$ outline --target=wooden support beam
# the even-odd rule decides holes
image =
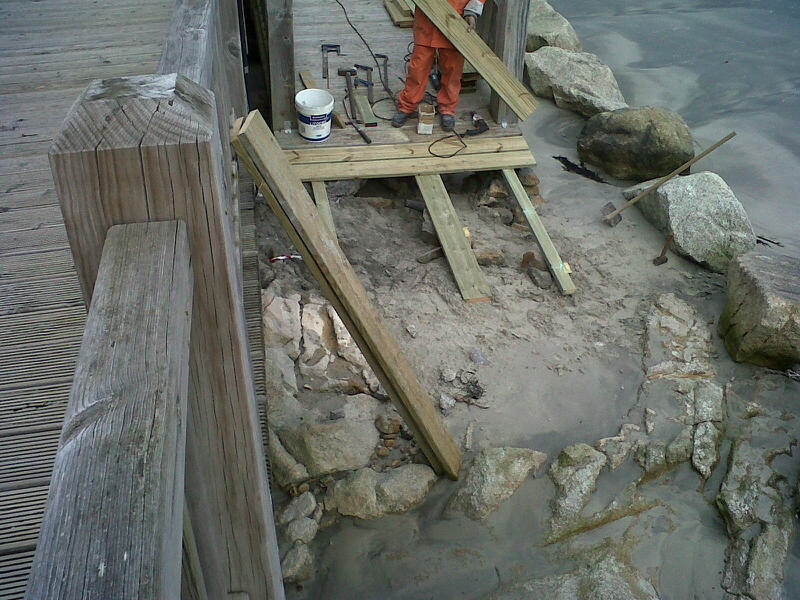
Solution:
[[[241,282],[225,171],[231,168],[224,155],[213,94],[180,75],[153,75],[93,82],[75,104],[51,147],[50,158],[55,184],[86,305],[91,301],[104,236],[109,227],[117,223],[181,219],[187,222],[195,282],[187,445],[186,498],[194,522],[199,556],[209,598],[228,598],[229,592],[245,592],[252,598],[282,599],[284,594],[252,372],[247,343]]]
[[[576,288],[570,276],[570,271],[567,265],[562,261],[543,224],[531,202],[524,187],[513,169],[503,169],[502,171],[505,179],[519,204],[535,238],[543,253],[550,270],[563,295],[570,295],[574,293]]]
[[[32,600],[75,598],[130,598],[155,600],[179,597],[181,581],[181,544],[183,529],[184,464],[189,367],[190,327],[192,311],[192,278],[186,225],[180,221],[115,226],[109,230],[97,276],[49,490],[48,501],[25,598]]]
[[[485,301],[489,300],[491,295],[489,287],[469,243],[463,234],[463,227],[453,207],[446,189],[439,175],[416,176],[416,181],[421,192],[435,229],[463,299],[468,302]]]
[[[406,5],[403,2],[402,6],[398,0],[384,0],[384,6],[394,25],[401,28],[409,28],[413,26],[414,16],[408,12]]]
[[[447,430],[429,395],[422,386],[387,327],[368,299],[366,291],[346,258],[339,248],[299,179],[295,176],[268,127],[257,111],[252,111],[232,137],[233,146],[255,179],[269,204],[350,333],[416,439],[435,471],[455,479],[459,474],[461,453],[458,445]]]
[[[180,600],[208,600],[207,592],[200,562],[192,520],[186,503],[184,500],[183,521],[183,540],[181,586]]]
[[[518,116],[523,121],[531,115],[537,106],[532,95],[522,83],[490,49],[475,30],[470,30],[466,22],[446,0],[415,0],[416,7],[426,14],[434,24],[453,44]]]
[[[315,79],[310,71],[306,70],[301,70],[299,74],[301,81],[306,89],[320,89]],[[346,122],[338,111],[334,110],[332,117],[333,122],[336,127],[342,129],[346,126]]]
[[[295,123],[295,94],[294,39],[292,4],[292,0],[266,0],[268,32],[269,67],[271,118],[273,128],[283,129],[286,122]]]
[[[337,239],[335,225],[333,220],[325,182],[321,181],[313,181],[311,183],[314,201],[316,205],[320,215],[327,226],[334,239]]]
[[[509,72],[519,80],[522,80],[524,65],[524,56],[527,33],[527,23],[530,4],[529,0],[504,0],[497,8],[494,41],[493,47],[496,54],[508,68]],[[516,114],[501,98],[497,91],[493,90],[490,97],[490,113],[495,122],[513,124],[517,122]]]

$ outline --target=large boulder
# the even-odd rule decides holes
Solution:
[[[575,31],[567,19],[553,9],[551,5],[544,0],[531,0],[527,24],[526,52],[533,52],[544,46],[552,46],[578,52],[583,49]]]
[[[577,147],[579,157],[584,161],[598,166],[611,175],[620,179],[643,180],[664,176],[694,157],[693,141],[689,127],[678,113],[661,107],[640,107],[636,108],[622,108],[594,115],[586,123],[579,137]]]
[[[556,105],[588,117],[604,112],[623,108],[627,105],[611,69],[593,54],[573,51],[550,46],[545,46],[531,53],[526,53],[525,64],[526,81],[535,95],[553,100]]]
[[[743,207],[721,176],[708,172],[702,172],[682,177],[676,177],[638,201],[637,205],[647,219],[665,235],[674,234],[672,250],[716,272],[725,272],[733,258],[754,248],[756,240],[750,221]],[[622,195],[629,200],[654,182],[649,181],[625,190]]]
[[[795,364],[800,364],[800,259],[794,257],[775,255],[758,252],[752,252],[738,256],[730,265],[728,272],[728,298],[726,307],[720,319],[719,330],[733,359],[778,369],[785,369]]]
[[[447,511],[461,511],[473,520],[483,520],[491,514],[509,497],[514,493],[531,472],[539,469],[548,458],[543,453],[525,448],[502,447],[485,449],[476,456],[470,469],[461,486],[455,493],[446,507]]]

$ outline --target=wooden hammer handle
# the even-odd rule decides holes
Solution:
[[[642,198],[685,170],[735,136],[736,132],[734,131],[676,169],[660,179],[643,191],[638,194],[618,209],[603,217],[603,220],[609,221],[634,204]]]

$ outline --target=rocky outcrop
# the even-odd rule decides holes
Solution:
[[[303,581],[310,578],[313,574],[313,556],[309,548],[304,542],[297,541],[286,554],[281,561],[281,569],[284,581],[294,583]]]
[[[483,520],[491,514],[508,498],[514,493],[531,472],[539,469],[547,459],[546,454],[526,448],[503,447],[483,449],[475,458],[461,486],[450,500],[446,508],[448,512],[459,511],[474,520]]]
[[[421,503],[436,480],[436,476],[432,469],[426,465],[416,464],[407,464],[395,469],[391,469],[381,474],[370,468],[363,468],[338,481],[330,488],[325,500],[327,510],[335,510],[344,515],[365,519],[374,519],[390,513],[403,513]]]
[[[526,52],[533,52],[544,46],[551,46],[577,52],[583,49],[575,31],[567,19],[559,13],[545,0],[530,0],[530,5],[527,24]]]
[[[551,529],[554,533],[568,526],[571,522],[580,517],[580,513],[595,489],[596,481],[608,458],[604,454],[583,443],[579,443],[567,447],[562,450],[557,459],[550,467],[549,474],[556,487],[556,496],[553,502],[553,516],[551,524]]]
[[[292,455],[284,448],[276,434],[271,429],[269,432],[269,446],[270,464],[271,472],[277,484],[284,488],[303,482],[309,478],[309,474],[307,470],[303,465],[296,461]]]
[[[695,427],[692,455],[692,464],[704,479],[708,478],[719,460],[719,447],[721,440],[722,432],[711,422],[707,421],[699,424]]]
[[[721,177],[708,171],[695,174],[674,178],[640,200],[637,205],[646,218],[665,235],[674,234],[672,250],[716,272],[725,272],[730,262],[737,256],[744,254],[754,248],[756,240],[750,221],[742,205]],[[624,198],[630,199],[654,182],[650,181],[623,191]]]
[[[782,370],[800,363],[800,258],[768,254],[761,252],[751,252],[739,256],[731,262],[728,271],[728,298],[726,307],[719,321],[719,332],[725,339],[727,349],[733,359]]]
[[[577,148],[580,159],[599,167],[611,175],[620,179],[647,180],[663,176],[673,171],[694,156],[693,141],[689,128],[681,116],[673,111],[658,107],[620,108],[592,116],[586,123],[578,139]]]
[[[282,348],[291,359],[297,359],[300,353],[301,326],[300,321],[300,294],[292,294],[285,298],[275,295],[275,289],[270,288],[262,291],[262,318],[264,342],[266,348],[275,347]]]
[[[553,100],[556,106],[570,110],[589,117],[602,112],[615,110],[627,106],[618,84],[610,68],[592,54],[567,50],[549,46],[545,46],[531,53],[526,53],[525,60],[526,81],[535,95]]]

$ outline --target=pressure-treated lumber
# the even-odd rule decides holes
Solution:
[[[257,111],[252,111],[232,139],[235,149],[253,175],[271,206],[340,317],[411,430],[434,469],[456,479],[460,468],[460,449],[445,427],[430,397],[424,389],[382,319],[369,302],[365,289],[336,243],[303,186],[293,173],[271,132]]]
[[[181,579],[181,543],[183,531],[184,464],[192,302],[192,278],[186,225],[180,221],[115,226],[110,229],[103,252],[51,481],[47,506],[26,595],[29,600],[76,598],[132,598],[145,599],[178,598]]]
[[[357,92],[354,96],[354,100],[361,122],[367,127],[373,127],[378,125],[378,121],[373,112],[366,95]]]
[[[463,299],[468,302],[485,301],[490,299],[490,289],[467,239],[465,238],[462,225],[453,207],[443,182],[439,175],[416,176],[416,181],[426,205],[435,229]]]
[[[527,24],[530,4],[528,0],[505,0],[497,6],[495,22],[495,33],[493,47],[497,55],[504,63],[512,75],[521,80],[523,75],[525,47],[527,36]],[[506,103],[502,101],[498,92],[493,89],[490,98],[489,110],[494,122],[512,124],[517,122],[516,116]]]
[[[325,183],[321,181],[315,181],[311,183],[314,201],[317,207],[317,209],[333,237],[336,238],[335,225],[332,216],[329,200]]]
[[[509,152],[476,154],[458,154],[450,158],[429,157],[387,159],[346,162],[336,162],[292,165],[295,176],[304,181],[315,181],[395,177],[494,170],[535,166],[536,162],[529,150],[518,150]]]
[[[531,94],[484,42],[475,30],[470,30],[466,22],[446,0],[415,0],[416,7],[425,13],[439,30],[444,34],[518,116],[523,121],[531,115],[536,107],[536,102]]]
[[[307,70],[301,70],[299,74],[301,81],[306,89],[320,89],[318,86],[316,81],[311,72]],[[332,116],[332,121],[337,128],[342,129],[345,127],[346,123],[338,111],[334,110]]]
[[[194,523],[200,560],[209,598],[225,598],[230,590],[245,592],[253,598],[283,599],[284,595],[251,365],[247,343],[238,253],[235,247],[226,171],[231,169],[224,156],[213,93],[178,75],[156,75],[93,82],[75,104],[52,146],[50,157],[58,195],[86,304],[91,300],[103,235],[111,225],[124,222],[182,219],[188,224],[195,284],[186,463],[186,498]]]
[[[395,26],[402,28],[409,28],[413,26],[414,19],[406,4],[405,3],[401,4],[398,0],[384,0],[384,6],[391,19]]]
[[[524,187],[513,169],[503,169],[502,171],[505,179],[518,202],[534,236],[541,249],[550,270],[563,295],[570,295],[574,293],[576,288],[570,276],[570,271],[568,267],[561,259],[545,228],[533,206]]]

